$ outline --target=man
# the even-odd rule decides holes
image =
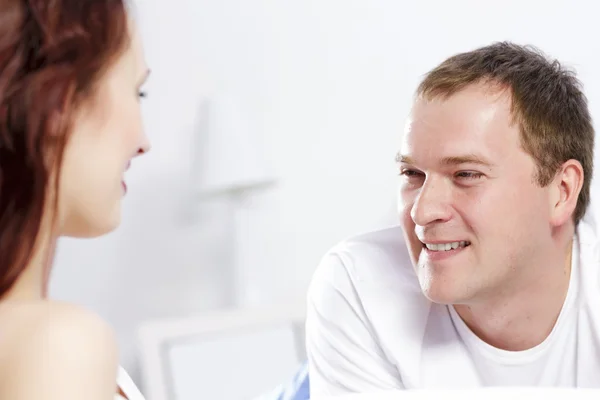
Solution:
[[[344,241],[324,257],[313,278],[308,295],[307,340],[311,396],[399,389],[500,386],[539,386],[600,387],[600,245],[589,206],[594,144],[594,132],[587,103],[576,77],[534,49],[509,43],[498,43],[451,57],[430,72],[419,85],[398,157],[400,227],[370,233]]]

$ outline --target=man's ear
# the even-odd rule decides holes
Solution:
[[[578,200],[581,189],[583,185],[584,177],[584,173],[583,168],[577,160],[571,159],[562,164],[551,184],[550,199],[550,207],[551,225],[556,227],[562,225],[572,219]]]

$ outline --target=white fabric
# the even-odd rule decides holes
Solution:
[[[129,400],[145,400],[144,397],[130,377],[125,370],[121,367],[119,367],[117,383],[118,385]],[[124,399],[121,395],[117,394],[114,400],[122,400]]]
[[[340,395],[342,396],[311,396],[311,400],[507,400],[505,399],[516,400],[549,399],[553,398],[575,400],[596,400],[600,392],[598,389],[551,388],[495,388],[488,387],[484,388],[458,389],[451,390],[445,389],[427,389],[407,391],[380,392],[376,394],[371,393]]]
[[[451,307],[431,303],[422,294],[399,227],[369,233],[345,241],[330,251],[323,259],[314,276],[309,289],[306,330],[311,396],[357,392],[428,388],[471,388],[491,386],[552,386],[585,388],[600,387],[600,246],[593,217],[589,213],[578,227],[574,243],[573,264],[568,294],[559,318],[552,332],[544,342],[532,349],[520,352],[502,351],[486,344],[473,334]]]

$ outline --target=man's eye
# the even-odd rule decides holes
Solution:
[[[413,177],[422,175],[420,172],[412,170],[408,170],[402,170],[400,171],[400,175],[409,177]]]
[[[462,172],[458,172],[455,176],[462,179],[477,179],[482,177],[483,175],[482,173],[471,171],[460,171]]]

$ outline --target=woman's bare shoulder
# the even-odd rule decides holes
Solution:
[[[0,347],[7,345],[11,348],[20,348],[22,343],[26,350],[32,342],[42,339],[46,342],[51,339],[53,345],[60,345],[64,339],[70,346],[77,346],[88,341],[99,341],[111,345],[116,343],[114,332],[107,322],[94,312],[74,304],[57,301],[37,301],[35,302],[8,302],[0,303],[0,333]]]
[[[55,399],[59,400],[75,398],[98,399],[110,399],[114,396],[118,359],[116,336],[110,326],[98,315],[84,308],[63,302],[44,301],[28,303],[1,303],[0,308],[0,377],[11,377],[0,384],[0,398],[20,399],[25,398]]]

